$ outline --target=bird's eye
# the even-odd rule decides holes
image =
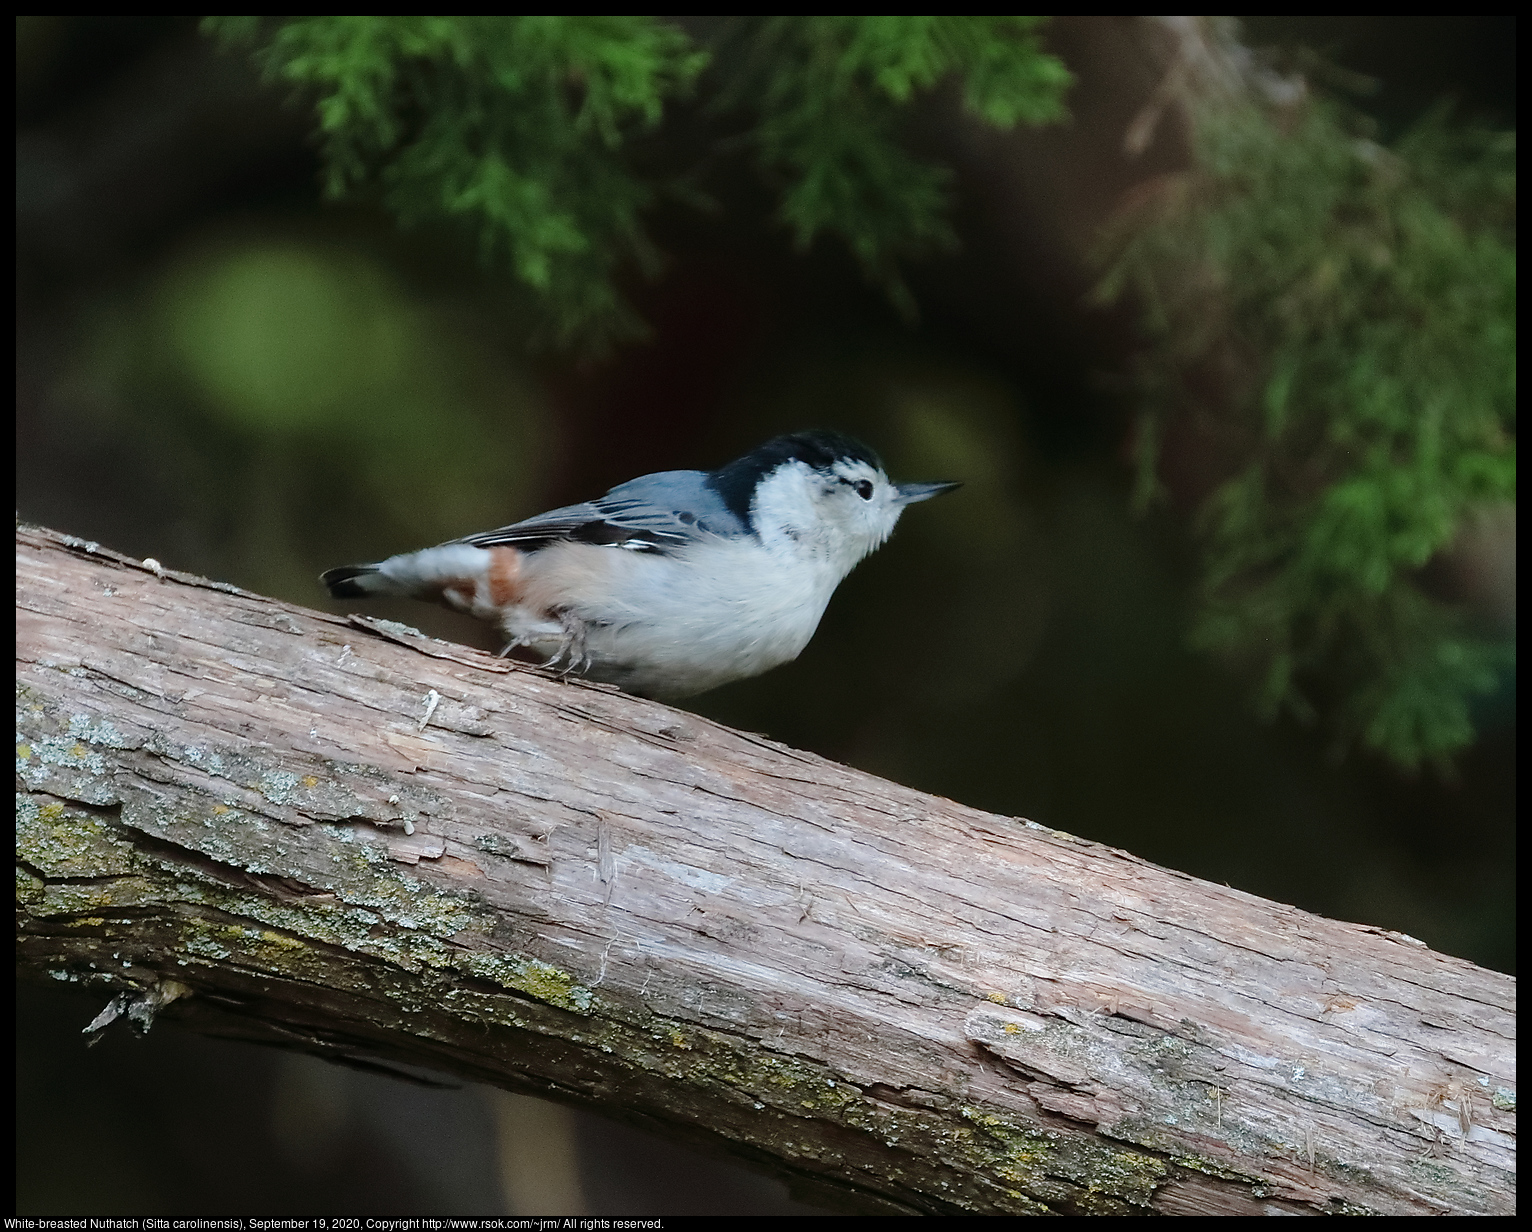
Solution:
[[[874,486],[870,481],[864,480],[860,480],[855,482],[852,486],[858,495],[865,501],[871,501],[874,490]]]

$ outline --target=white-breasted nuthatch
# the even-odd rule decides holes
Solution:
[[[954,489],[956,482],[893,484],[873,451],[839,432],[813,431],[778,437],[716,471],[670,471],[647,475],[619,485],[597,500],[553,510],[512,525],[371,564],[334,568],[320,577],[334,598],[403,595],[441,603],[497,625],[510,641],[503,654],[524,646],[553,666],[648,697],[674,700],[765,671],[796,658],[810,640],[837,585],[857,563],[887,540],[905,506]]]

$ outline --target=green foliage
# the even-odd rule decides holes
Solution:
[[[625,264],[652,273],[659,259],[640,221],[666,183],[636,167],[632,138],[661,124],[668,104],[692,92],[710,57],[679,28],[650,17],[366,17],[206,18],[203,28],[231,44],[252,44],[267,75],[297,85],[315,99],[329,194],[338,197],[370,185],[406,224],[447,217],[475,228],[485,260],[507,257],[518,279],[541,298],[556,338],[597,341],[639,326],[613,281]],[[951,17],[808,17],[772,19],[730,27],[746,43],[738,78],[722,82],[722,102],[749,109],[759,161],[781,178],[781,219],[803,246],[822,231],[837,234],[905,308],[910,302],[896,271],[898,257],[953,240],[946,218],[948,172],[908,154],[897,139],[898,121],[918,94],[960,75],[969,108],[1001,127],[1058,118],[1069,73],[1036,46],[1037,18]]]
[[[465,17],[292,17],[270,25],[257,18],[208,18],[204,26],[228,41],[257,42],[259,59],[268,74],[311,90],[316,98],[328,193],[335,198],[376,179],[385,205],[408,224],[445,216],[474,226],[485,260],[507,255],[519,279],[544,299],[556,335],[566,338],[594,323],[618,332],[634,324],[612,284],[613,270],[624,257],[652,267],[655,256],[642,231],[639,214],[653,200],[654,186],[632,173],[622,155],[629,136],[659,123],[666,100],[687,90],[707,60],[680,31],[649,18],[626,16]]]
[[[1412,574],[1452,541],[1476,508],[1515,499],[1515,134],[1453,132],[1441,115],[1426,121],[1389,150],[1358,134],[1359,125],[1333,104],[1311,103],[1281,123],[1260,109],[1223,102],[1196,117],[1196,170],[1161,193],[1155,218],[1138,221],[1100,291],[1108,300],[1133,287],[1155,341],[1143,375],[1149,396],[1139,437],[1140,499],[1154,496],[1159,447],[1174,413],[1216,425],[1235,470],[1200,510],[1206,548],[1194,643],[1241,665],[1251,676],[1261,712],[1326,716],[1340,748],[1356,740],[1404,766],[1445,759],[1471,741],[1470,697],[1493,689],[1512,652],[1505,644],[1472,635],[1456,614],[1420,593]]]
[[[1059,60],[1038,50],[1035,32],[1042,17],[825,16],[767,18],[745,29],[752,46],[741,59],[743,69],[725,96],[726,103],[750,99],[760,118],[752,137],[762,164],[784,184],[778,217],[804,249],[823,231],[838,235],[907,314],[914,304],[897,272],[897,258],[956,243],[947,216],[949,171],[907,151],[897,137],[910,100],[953,74],[963,78],[966,107],[992,125],[1008,129],[1020,121],[1039,123],[1063,118],[1062,94],[1072,78]]]

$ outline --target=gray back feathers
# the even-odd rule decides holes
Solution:
[[[549,511],[509,526],[464,537],[456,542],[483,548],[511,544],[529,552],[557,541],[572,541],[624,547],[635,550],[663,552],[709,536],[740,537],[750,534],[750,529],[708,484],[707,471],[670,471],[643,476],[616,486],[599,499]]]

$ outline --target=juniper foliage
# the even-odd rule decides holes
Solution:
[[[667,187],[680,187],[685,173],[664,181],[633,158],[634,138],[659,126],[668,106],[696,92],[711,55],[676,25],[644,16],[511,16],[491,17],[323,16],[207,18],[203,28],[231,45],[250,45],[267,75],[300,88],[316,107],[328,193],[335,198],[371,189],[406,224],[446,218],[470,225],[487,262],[507,258],[517,278],[541,300],[554,338],[592,344],[641,329],[615,280],[625,266],[652,272],[659,258],[643,227],[643,213]],[[1068,72],[1036,45],[1037,17],[783,17],[731,23],[722,41],[745,50],[736,80],[709,82],[720,105],[747,112],[758,162],[776,177],[781,193],[780,218],[801,246],[825,232],[839,236],[904,309],[913,305],[897,273],[897,259],[953,237],[946,219],[948,172],[909,153],[899,139],[899,120],[917,96],[949,77],[959,77],[970,109],[1000,128],[1061,117]]]
[[[823,232],[838,236],[908,318],[914,315],[914,302],[898,271],[899,259],[955,246],[956,238],[948,219],[950,170],[912,154],[899,140],[900,123],[912,100],[950,76],[961,78],[966,109],[989,124],[1006,130],[1021,122],[1039,124],[1064,118],[1063,95],[1072,78],[1060,61],[1038,49],[1039,17],[825,16],[765,18],[736,27],[731,43],[747,45],[737,57],[738,69],[719,100],[723,107],[739,107],[751,100],[759,118],[751,138],[761,165],[782,186],[778,218],[804,250]]]
[[[1150,215],[1130,222],[1099,295],[1113,301],[1131,288],[1152,342],[1142,373],[1145,401],[1137,445],[1139,502],[1157,497],[1161,444],[1174,416],[1198,416],[1236,462],[1199,511],[1205,552],[1192,642],[1246,671],[1259,711],[1327,722],[1337,752],[1359,741],[1402,767],[1442,764],[1473,740],[1472,698],[1493,691],[1513,660],[1510,639],[1475,628],[1419,588],[1417,571],[1454,540],[1478,512],[1515,497],[1515,134],[1465,130],[1437,112],[1387,149],[1368,136],[1365,124],[1336,103],[1313,99],[1292,116],[1223,100],[1195,111],[1195,170],[1166,186]]]

